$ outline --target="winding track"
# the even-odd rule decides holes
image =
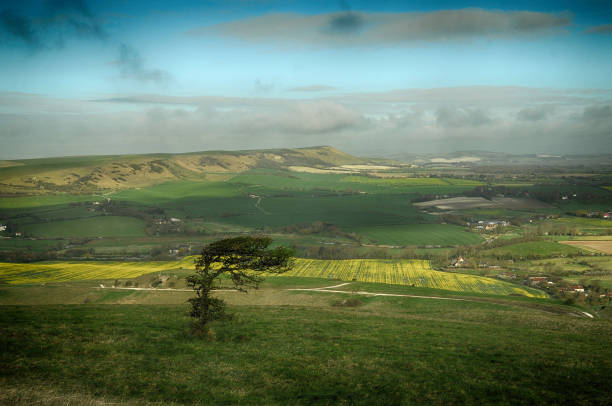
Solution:
[[[484,303],[492,303],[486,300],[482,300],[444,297],[402,294],[379,293],[362,291],[357,291],[335,290],[334,288],[342,287],[351,284],[351,282],[347,282],[336,285],[316,288],[298,288],[284,289],[287,291],[305,291],[361,295],[379,297],[404,297],[426,299],[457,301]],[[156,291],[185,292],[193,292],[193,289],[153,288],[123,287],[107,287],[100,285],[97,289],[115,289],[122,290],[145,291]],[[561,313],[569,315],[594,319],[593,315],[584,311],[577,311],[575,312],[567,311]],[[235,289],[215,289],[215,291],[230,292],[239,292]],[[560,313],[547,310],[538,307],[537,310],[549,313]],[[505,305],[513,305],[507,303]],[[493,303],[501,304],[496,302]]]

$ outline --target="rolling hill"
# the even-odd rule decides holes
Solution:
[[[144,187],[179,179],[202,179],[225,173],[238,173],[257,168],[267,168],[282,169],[296,166],[301,167],[323,168],[352,164],[366,164],[367,160],[347,154],[328,146],[310,148],[239,151],[216,151],[175,154],[95,156],[51,158],[5,161],[0,166],[0,194],[5,196],[29,194],[43,194],[63,192],[74,193],[88,193],[98,191]]]

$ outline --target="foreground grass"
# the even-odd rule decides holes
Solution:
[[[65,404],[75,396],[136,404],[446,404],[606,404],[609,400],[609,388],[612,324],[604,320],[591,320],[515,307],[484,303],[436,301],[410,298],[359,298],[358,307],[333,306],[347,297],[312,293],[313,301],[307,306],[300,305],[308,295],[296,294],[292,305],[231,306],[235,320],[212,323],[213,335],[204,341],[190,336],[185,305],[85,305],[1,306],[0,320],[0,403],[31,403],[51,392]]]

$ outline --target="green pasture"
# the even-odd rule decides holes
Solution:
[[[239,196],[239,190],[231,185],[224,182],[192,181],[172,181],[153,186],[134,189],[123,190],[115,193],[111,196],[115,200],[124,201],[152,206],[165,204],[172,201],[202,198],[225,198]]]
[[[366,236],[367,239],[376,244],[395,245],[415,245],[419,246],[426,245],[472,245],[482,242],[482,237],[476,233],[465,231],[464,227],[446,224],[408,224],[404,225],[374,226],[358,228],[355,230],[358,234]]]
[[[348,176],[341,174],[315,174],[284,171],[264,170],[258,169],[239,174],[232,178],[229,183],[240,185],[246,191],[256,193],[274,193],[274,191],[333,191],[337,192],[356,191],[371,193],[443,194],[456,193],[473,188],[481,183],[469,180],[445,178],[374,178],[362,176]]]
[[[118,158],[124,159],[126,156],[79,156],[75,157],[44,158],[19,160],[13,161],[23,165],[0,168],[0,179],[5,178],[20,176],[39,175],[48,171],[86,167],[106,164]]]
[[[135,404],[226,404],[237,405],[428,404],[435,405],[530,404],[547,405],[570,404],[608,404],[609,378],[612,373],[612,324],[607,320],[575,317],[576,309],[536,300],[492,299],[462,296],[462,301],[401,297],[369,297],[338,293],[285,291],[291,284],[250,293],[220,292],[235,316],[233,320],[211,323],[212,333],[202,340],[189,334],[185,292],[108,292],[76,285],[68,293],[60,287],[0,288],[0,349],[0,403],[53,405],[118,403]],[[72,302],[75,297],[90,304],[13,306],[10,301],[46,294]],[[356,289],[377,290],[372,286],[358,285]],[[355,307],[347,306],[344,299],[354,299]]]
[[[49,222],[47,223],[30,224],[22,226],[23,231],[28,234],[39,237],[51,238],[74,237],[138,237],[145,236],[144,229],[144,223],[142,220],[130,217],[116,216],[99,216],[90,218]]]
[[[21,209],[42,208],[50,206],[66,205],[74,202],[93,201],[102,200],[103,197],[96,195],[75,195],[64,194],[60,195],[44,195],[32,196],[10,197],[2,197],[0,200],[0,211],[8,210]]]
[[[52,248],[57,247],[59,242],[61,245],[61,242],[57,240],[37,240],[14,238],[0,238],[0,251],[19,251],[23,250],[32,251],[46,251]]]
[[[435,222],[435,218],[419,212],[411,205],[409,197],[404,195],[360,195],[356,194],[340,195],[335,194],[321,195],[304,192],[296,192],[295,194],[256,198],[245,195],[224,198],[210,197],[188,197],[166,202],[159,206],[188,217],[201,217],[207,222],[252,228],[273,227],[283,227],[295,224],[303,224],[321,221],[341,226],[347,232],[356,227],[375,225],[407,224],[428,219]]]

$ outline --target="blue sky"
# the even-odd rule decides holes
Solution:
[[[157,1],[29,0],[0,5],[0,140],[5,146],[0,159],[58,154],[176,151],[193,149],[304,146],[326,141],[354,153],[372,152],[368,134],[376,133],[383,141],[376,152],[384,155],[396,149],[398,143],[427,152],[479,146],[505,151],[509,141],[513,152],[573,152],[579,145],[582,152],[611,151],[609,110],[612,81],[612,3],[608,1],[514,1],[511,6],[502,1],[339,1]],[[112,142],[101,142],[95,122],[103,117],[107,130],[122,133]],[[165,136],[156,129],[151,117],[184,114],[182,120],[166,119]],[[509,88],[523,88],[520,99],[505,97]],[[536,144],[520,138],[513,131],[541,137]],[[444,125],[447,112],[454,111],[455,125]],[[130,134],[120,125],[128,114],[131,118]],[[585,123],[591,111],[598,111],[597,122]],[[540,115],[519,114],[526,109],[541,109]],[[311,126],[301,127],[300,120],[314,120]],[[496,93],[495,101],[478,95]],[[330,116],[336,114],[341,120],[335,124]],[[430,89],[427,95],[414,89]]]

